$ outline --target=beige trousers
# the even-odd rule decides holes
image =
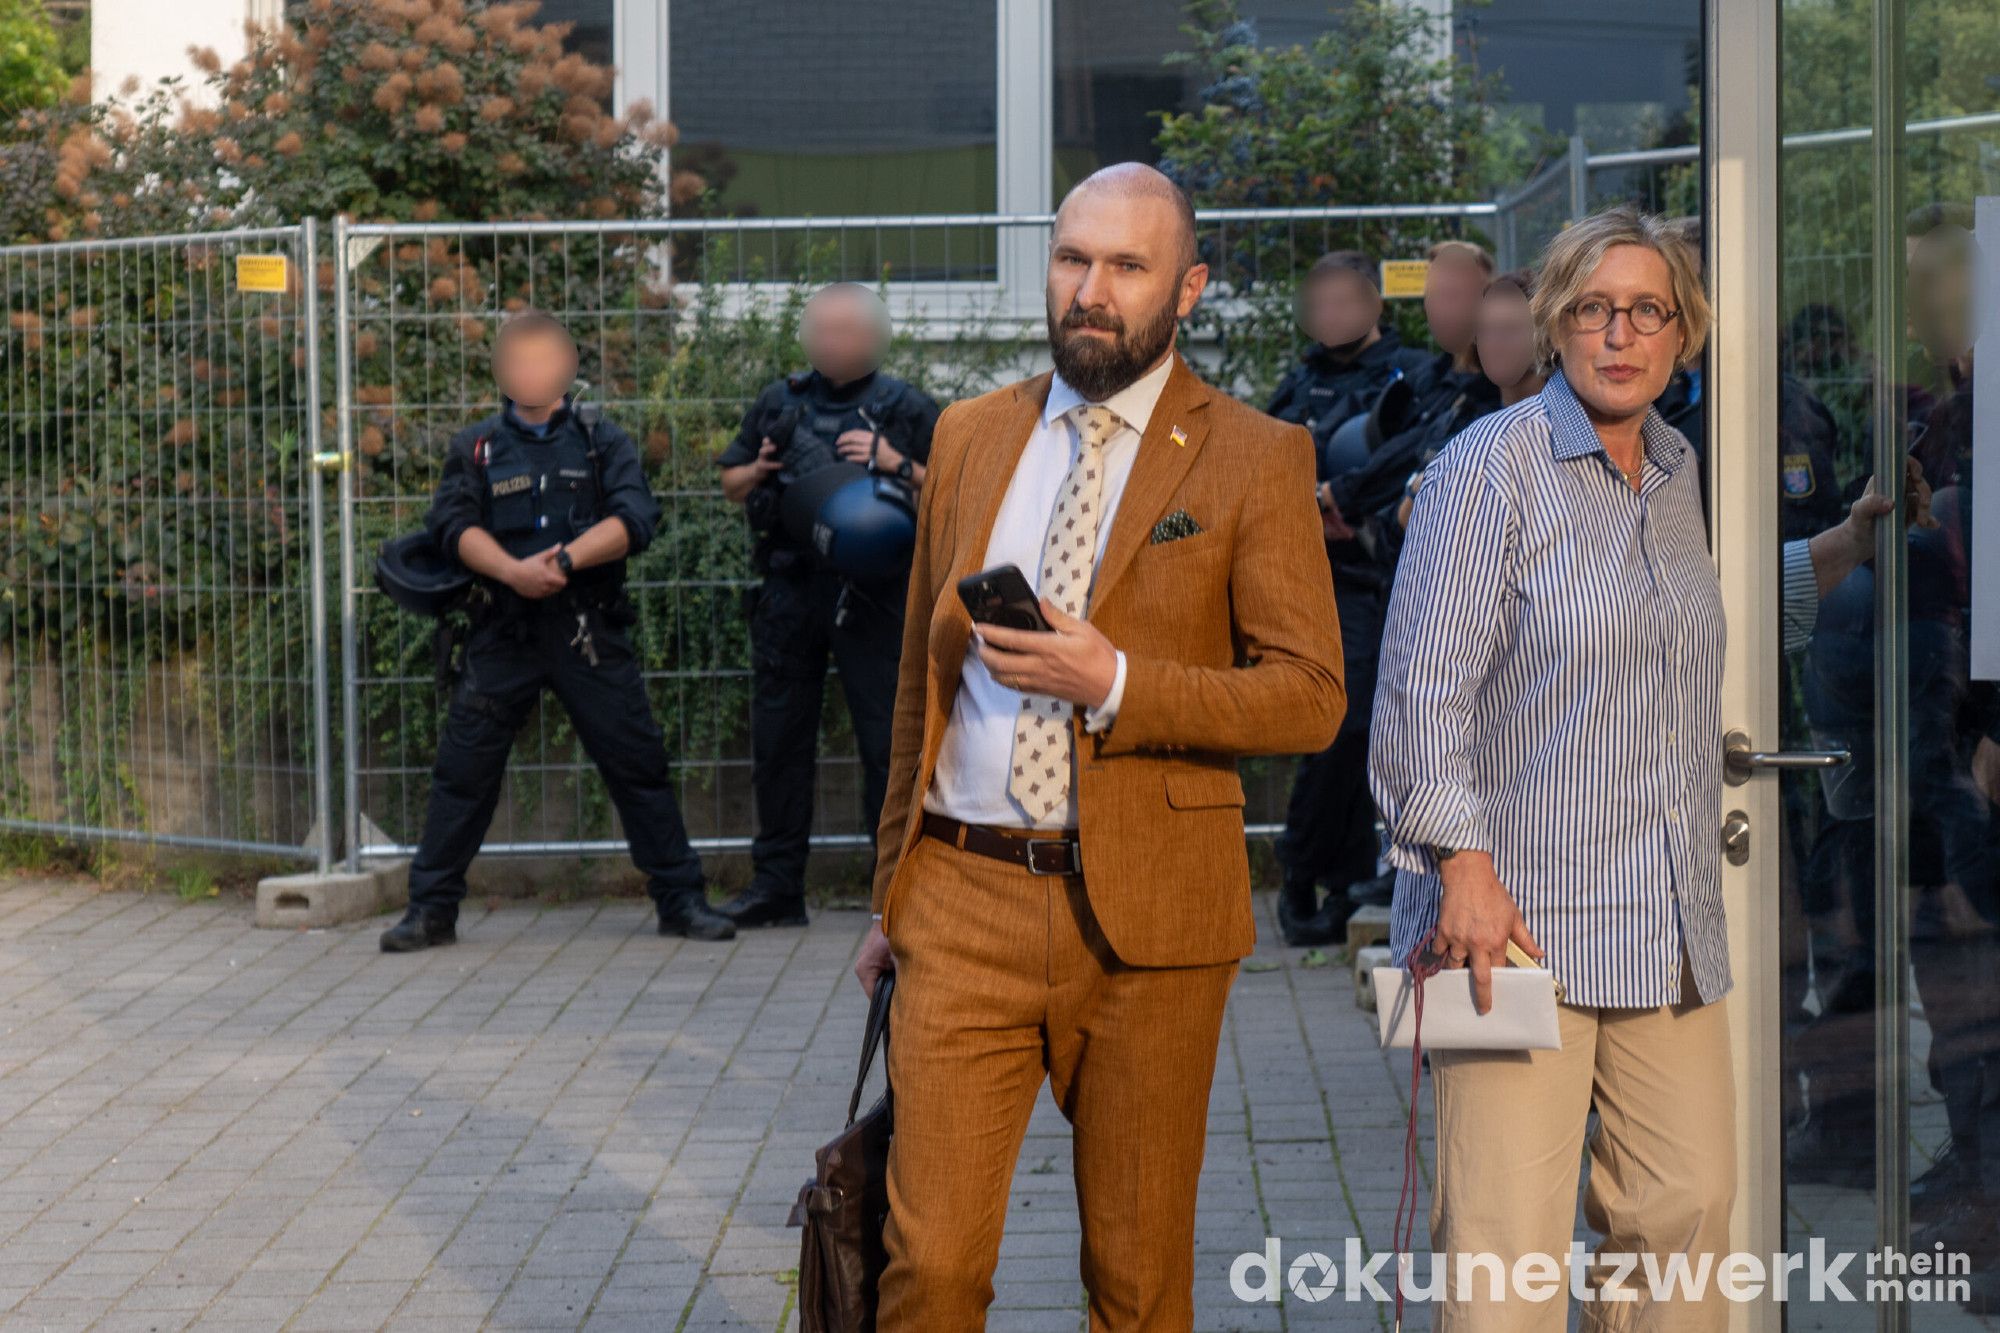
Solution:
[[[1564,1330],[1569,1302],[1578,1299],[1581,1329],[1683,1333],[1724,1329],[1729,1305],[1711,1276],[1701,1300],[1651,1301],[1643,1258],[1623,1284],[1638,1294],[1631,1303],[1600,1299],[1610,1269],[1593,1266],[1578,1285],[1599,1299],[1573,1298],[1569,1247],[1575,1231],[1576,1193],[1588,1114],[1596,1109],[1600,1127],[1589,1143],[1590,1167],[1584,1209],[1600,1254],[1687,1255],[1691,1274],[1705,1252],[1718,1264],[1729,1249],[1729,1215],[1735,1188],[1734,1093],[1724,1002],[1701,1005],[1684,971],[1683,1003],[1651,1009],[1560,1007],[1560,1051],[1431,1053],[1438,1142],[1437,1180],[1431,1209],[1432,1251],[1446,1256],[1487,1253],[1498,1256],[1510,1275],[1521,1254],[1552,1254],[1561,1268],[1550,1300],[1526,1300],[1506,1285],[1498,1305],[1490,1301],[1490,1267],[1469,1268],[1468,1300],[1461,1300],[1455,1272],[1435,1309],[1434,1328],[1452,1333]]]

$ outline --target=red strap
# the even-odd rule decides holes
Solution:
[[[1400,1333],[1404,1300],[1402,1276],[1403,1264],[1410,1251],[1417,1199],[1416,1185],[1418,1100],[1422,1065],[1421,1028],[1423,1008],[1424,982],[1441,970],[1443,959],[1430,954],[1433,932],[1428,932],[1408,956],[1406,967],[1412,982],[1412,1011],[1413,1023],[1409,1106],[1404,1151],[1403,1175],[1392,1231],[1392,1247],[1396,1260],[1395,1327]],[[1377,996],[1378,1005],[1384,998]]]

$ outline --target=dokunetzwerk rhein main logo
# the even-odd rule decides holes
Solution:
[[[1392,1301],[1399,1283],[1406,1301],[1475,1300],[1550,1300],[1565,1292],[1576,1302],[1691,1300],[1706,1295],[1711,1286],[1731,1301],[1960,1302],[1970,1297],[1970,1256],[1942,1248],[1907,1253],[1890,1249],[1833,1251],[1815,1237],[1803,1253],[1699,1255],[1589,1251],[1582,1242],[1572,1242],[1566,1254],[1529,1253],[1508,1264],[1492,1253],[1428,1254],[1365,1253],[1359,1237],[1346,1238],[1338,1265],[1327,1253],[1309,1248],[1285,1260],[1283,1240],[1267,1236],[1262,1251],[1244,1251],[1232,1261],[1228,1275],[1233,1294],[1244,1302],[1277,1302],[1285,1291],[1295,1300],[1314,1303],[1331,1299]]]

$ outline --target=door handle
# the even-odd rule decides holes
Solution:
[[[1834,768],[1851,762],[1851,751],[1843,749],[1768,752],[1752,750],[1748,735],[1740,730],[1729,732],[1724,739],[1724,778],[1729,785],[1742,785],[1759,769],[1788,770],[1809,770]]]

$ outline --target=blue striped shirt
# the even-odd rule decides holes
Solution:
[[[1645,461],[1636,495],[1611,460],[1574,393],[1558,372],[1539,396],[1483,418],[1454,438],[1425,471],[1390,599],[1372,720],[1370,782],[1391,838],[1397,877],[1390,941],[1399,964],[1436,922],[1441,885],[1429,847],[1486,850],[1573,1005],[1646,1008],[1680,1000],[1683,946],[1704,1003],[1721,998],[1731,983],[1719,874],[1720,704],[1725,628],[1718,578],[1708,551],[1693,452],[1682,435],[1650,411],[1642,427]]]

